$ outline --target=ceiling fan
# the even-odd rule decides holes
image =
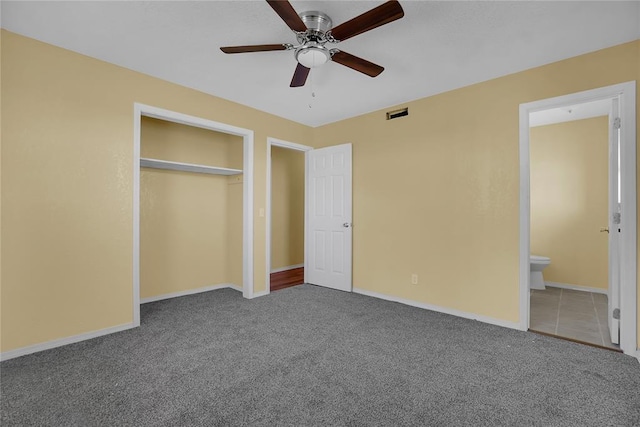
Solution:
[[[288,0],[265,0],[283,20],[295,34],[299,45],[294,45],[289,43],[257,45],[221,47],[222,52],[229,54],[284,50],[293,50],[298,63],[291,82],[290,87],[299,87],[304,85],[311,68],[321,66],[330,60],[365,74],[371,77],[375,77],[383,71],[383,67],[335,48],[330,49],[324,46],[328,43],[337,43],[404,17],[404,12],[397,0],[388,1],[332,29],[332,20],[324,13],[317,11],[309,11],[298,14]]]

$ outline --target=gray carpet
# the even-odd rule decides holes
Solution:
[[[633,357],[534,334],[516,331],[358,295],[305,285],[279,291],[256,300],[244,300],[239,292],[228,289],[142,305],[142,327],[4,362],[0,365],[2,426],[160,426],[307,425],[552,426],[640,426],[640,364]]]

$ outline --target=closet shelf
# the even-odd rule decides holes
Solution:
[[[160,169],[164,169],[198,173],[202,173],[218,175],[231,175],[242,174],[242,170],[217,167],[186,163],[146,158],[140,158],[140,166],[144,167]]]

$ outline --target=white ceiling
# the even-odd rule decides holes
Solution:
[[[265,1],[181,1],[123,2],[71,1],[19,2],[1,1],[1,25],[7,30],[246,105],[311,126],[317,126],[362,114],[640,38],[640,2],[586,1],[551,2],[525,1],[509,2],[399,1],[406,12],[404,18],[340,43],[340,49],[383,66],[387,69],[374,79],[333,62],[312,70],[304,88],[288,87],[296,65],[292,51],[282,51],[226,55],[219,50],[220,46],[252,44],[295,43],[294,35]],[[337,25],[382,3],[378,1],[290,1],[296,11],[319,10],[328,14]]]

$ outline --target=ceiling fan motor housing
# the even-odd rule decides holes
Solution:
[[[320,33],[323,35],[332,28],[332,22],[328,15],[318,11],[309,11],[307,12],[303,12],[299,14],[300,17],[306,26],[311,32],[315,32]]]
[[[327,41],[326,34],[332,27],[332,20],[325,14],[318,11],[311,11],[298,14],[307,27],[307,31],[303,33],[299,33],[298,36],[301,46],[296,50],[295,55],[296,60],[302,65],[308,68],[313,68],[323,65],[331,59],[331,52],[324,45]]]

